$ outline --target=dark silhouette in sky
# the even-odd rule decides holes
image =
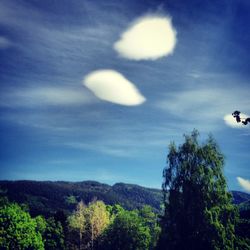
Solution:
[[[242,124],[247,125],[249,122],[250,124],[250,117],[246,118],[241,118],[240,116],[241,112],[236,110],[236,112],[235,110],[232,114],[232,116],[236,119],[237,123],[242,122]]]
[[[242,112],[238,111],[234,111],[232,114],[233,117],[236,118],[237,123],[241,122],[240,113]]]
[[[247,125],[249,122],[250,124],[250,118],[247,118],[243,121],[241,122],[245,125]]]

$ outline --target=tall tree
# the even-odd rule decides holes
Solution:
[[[86,207],[83,202],[84,201],[80,201],[77,205],[76,209],[71,216],[70,215],[68,219],[69,223],[69,226],[73,229],[77,231],[78,231],[79,239],[79,249],[83,248],[82,247],[82,242],[83,234],[85,230],[86,226],[86,220],[85,215],[86,217]]]
[[[169,147],[169,153],[167,159],[168,166],[164,170],[163,174],[164,180],[163,187],[165,207],[165,213],[161,221],[162,231],[159,243],[159,249],[168,249],[172,250],[187,249],[193,250],[204,249],[210,250],[229,249],[234,249],[235,232],[235,224],[237,212],[235,208],[231,203],[231,196],[227,189],[226,181],[223,175],[224,158],[218,147],[211,135],[205,143],[200,145],[198,141],[198,131],[194,130],[190,136],[185,136],[185,142],[177,148],[173,142]]]
[[[106,208],[106,205],[101,201],[95,201],[90,203],[87,209],[87,220],[89,227],[90,237],[90,241],[91,249],[95,248],[94,247],[94,242],[97,237],[102,233],[109,223],[109,213]]]

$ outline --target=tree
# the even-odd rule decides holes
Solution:
[[[89,226],[90,238],[91,249],[95,248],[94,247],[94,241],[98,238],[96,237],[100,236],[109,223],[109,214],[106,208],[106,205],[101,201],[96,201],[90,203],[87,209],[86,216],[87,222]]]
[[[99,249],[104,250],[148,250],[149,248],[151,239],[149,226],[144,225],[143,219],[139,216],[137,211],[133,211],[121,210],[116,216],[105,232],[104,235],[103,243]]]
[[[82,241],[84,230],[85,232],[86,224],[86,220],[85,216],[86,212],[86,207],[83,202],[84,201],[80,201],[77,205],[76,209],[70,217],[69,215],[68,222],[69,220],[69,225],[73,230],[77,230],[78,231],[79,239],[79,249],[81,249],[82,245]]]
[[[76,210],[68,219],[70,228],[78,231],[79,237],[79,249],[94,249],[94,243],[108,225],[110,220],[110,216],[105,204],[101,201],[93,201],[87,206],[84,205],[83,202],[78,203]],[[71,245],[75,245],[73,241],[74,241],[74,236],[71,231],[70,239]]]
[[[158,221],[158,216],[152,211],[152,207],[148,205],[144,205],[138,212],[138,215],[142,218],[143,224],[143,225],[148,227],[150,231],[151,239],[149,249],[153,249],[155,248],[159,237],[160,231],[160,227]]]
[[[36,220],[31,218],[30,214],[23,210],[18,204],[10,203],[5,205],[0,208],[0,249],[5,249],[9,250],[14,249],[33,249],[40,250],[45,248],[43,243],[41,234],[37,231],[37,227]]]
[[[239,207],[240,212],[240,216],[237,222],[236,229],[236,235],[237,239],[236,248],[238,250],[249,250],[250,248],[250,208],[249,206],[250,202],[246,202]]]
[[[53,217],[51,217],[47,219],[46,224],[46,228],[44,232],[45,245],[45,249],[52,250],[61,250],[65,249],[64,242],[64,237],[63,228],[60,222],[55,220]]]
[[[235,224],[237,216],[237,210],[231,203],[231,195],[227,190],[226,181],[223,175],[224,158],[218,147],[211,135],[204,144],[200,145],[198,141],[198,131],[194,130],[191,136],[185,136],[185,142],[177,148],[173,142],[169,147],[169,153],[167,159],[168,165],[163,172],[164,181],[163,186],[165,209],[161,222],[162,231],[159,243],[159,249],[168,249],[172,250],[187,249],[193,250],[204,249],[234,249],[235,231]]]
[[[124,212],[124,208],[120,205],[118,204],[114,204],[116,205],[107,205],[106,208],[109,213],[110,217],[110,222],[113,222],[114,219],[117,215],[118,214],[122,212]]]
[[[46,226],[46,221],[44,217],[40,215],[39,215],[34,218],[36,222],[36,231],[37,231],[41,234],[42,238],[45,232],[46,228],[47,224]]]

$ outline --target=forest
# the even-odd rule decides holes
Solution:
[[[167,164],[163,171],[163,179],[162,190],[148,189],[133,185],[120,184],[113,189],[108,185],[91,182],[75,184],[72,194],[72,184],[64,182],[56,183],[57,189],[52,189],[53,183],[23,182],[1,182],[0,215],[0,249],[39,249],[120,250],[178,250],[185,249],[196,250],[203,249],[207,250],[232,249],[250,249],[250,196],[244,193],[228,191],[226,179],[223,173],[224,157],[213,137],[209,136],[204,143],[199,142],[199,134],[196,130],[190,135],[186,135],[183,144],[176,146],[174,142],[170,144],[167,159]],[[32,189],[32,185],[37,187]]]

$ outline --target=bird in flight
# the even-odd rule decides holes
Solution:
[[[241,118],[240,116],[241,112],[236,110],[236,112],[235,110],[232,114],[232,116],[236,119],[237,123],[242,122],[242,124],[247,125],[249,122],[250,124],[250,117],[246,118]]]

